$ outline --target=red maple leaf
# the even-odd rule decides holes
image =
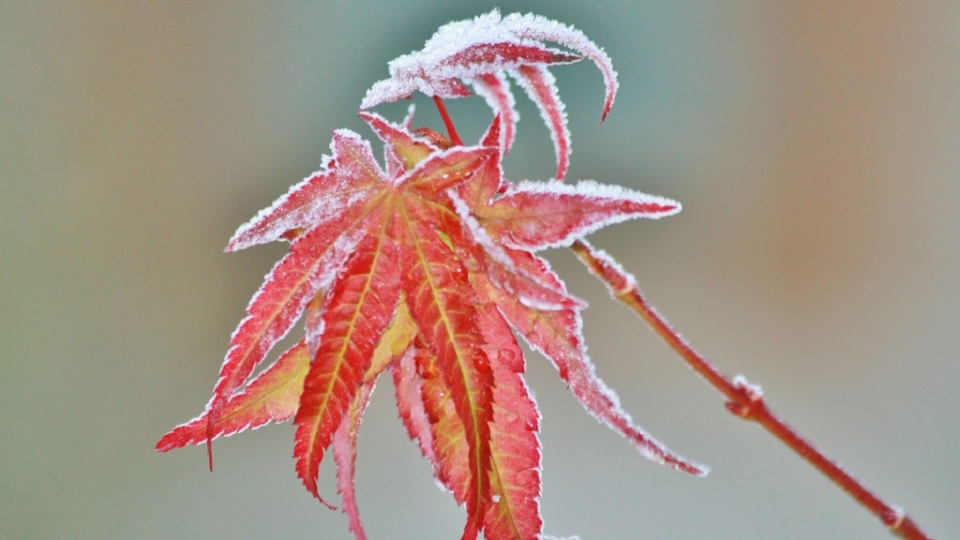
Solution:
[[[482,530],[489,540],[537,538],[541,535],[539,413],[522,376],[526,363],[513,331],[552,362],[573,393],[594,416],[625,436],[649,459],[698,475],[705,469],[674,454],[634,424],[610,389],[596,377],[583,343],[579,310],[583,308],[535,251],[568,244],[599,228],[625,219],[662,217],[680,211],[678,202],[589,181],[567,186],[558,180],[512,184],[504,180],[500,156],[508,151],[516,118],[503,70],[518,77],[542,108],[558,143],[559,177],[563,176],[569,146],[563,114],[545,65],[571,61],[575,56],[543,47],[539,40],[559,41],[596,60],[607,78],[606,114],[617,86],[607,56],[575,29],[531,16],[501,17],[495,12],[441,29],[422,52],[391,63],[393,78],[376,85],[363,104],[401,98],[418,88],[437,97],[457,97],[467,92],[459,78],[467,78],[489,97],[497,115],[479,145],[465,146],[431,131],[410,132],[411,116],[401,126],[369,112],[360,115],[386,145],[385,170],[375,161],[370,145],[354,132],[337,130],[323,167],[240,228],[228,244],[227,252],[282,238],[291,242],[290,251],[269,273],[233,337],[210,402],[202,416],[174,429],[160,440],[156,448],[163,451],[294,418],[296,471],[308,490],[323,502],[316,485],[321,462],[332,445],[343,506],[356,537],[365,538],[357,509],[353,483],[356,439],[361,417],[381,372],[391,371],[401,418],[410,434],[433,465],[436,477],[467,510],[464,539],[475,539]],[[306,327],[304,338],[248,382],[273,347],[302,317]]]

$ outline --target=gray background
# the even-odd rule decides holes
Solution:
[[[489,11],[494,2],[37,2],[4,2],[0,10],[0,539],[349,538],[344,516],[316,505],[294,477],[291,426],[274,426],[216,443],[216,473],[210,475],[202,447],[157,455],[152,446],[166,430],[199,414],[208,398],[231,333],[260,280],[285,247],[277,244],[227,256],[221,250],[235,228],[318,166],[333,128],[348,127],[371,136],[354,114],[368,85],[386,76],[386,61],[419,47],[439,24]],[[574,150],[570,178],[593,178],[675,198],[684,203],[683,213],[662,221],[624,223],[592,237],[635,273],[657,306],[722,369],[762,384],[775,409],[942,539],[960,535],[958,450],[960,403],[960,217],[960,4],[953,2],[673,2],[596,0],[590,3],[497,1],[504,12],[533,11],[575,25],[607,49],[620,73],[621,90],[608,122],[599,125],[603,83],[590,64],[554,68],[570,115]],[[590,302],[585,331],[597,367],[638,421],[676,450],[714,467],[707,479],[697,479],[653,465],[583,411],[542,358],[530,357],[529,379],[543,411],[544,476],[543,511],[548,535],[580,535],[584,540],[652,538],[888,538],[879,523],[765,433],[728,415],[719,399],[563,251],[549,255],[574,292]],[[358,471],[359,501],[370,538],[458,538],[464,517],[449,496],[435,489],[428,466],[402,432],[387,384],[382,384],[362,426]],[[544,178],[553,172],[553,151],[535,109],[520,95],[521,139],[505,166],[510,178]],[[475,99],[450,104],[468,139],[478,136],[483,108]],[[433,111],[421,99],[421,121],[440,129]],[[406,105],[376,109],[398,120]],[[327,466],[321,489],[335,496]]]

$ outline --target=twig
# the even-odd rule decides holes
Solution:
[[[699,353],[669,324],[644,297],[633,276],[625,271],[605,253],[580,240],[570,247],[592,273],[606,284],[614,297],[636,311],[650,327],[704,379],[727,398],[726,408],[740,418],[758,423],[811,464],[877,517],[895,535],[908,540],[928,540],[932,538],[921,530],[901,507],[887,503],[848,472],[837,462],[829,457],[782,420],[767,406],[760,387],[749,383],[742,375],[730,379]]]

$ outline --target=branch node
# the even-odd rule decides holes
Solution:
[[[756,412],[764,407],[763,400],[763,392],[761,386],[750,383],[743,375],[738,375],[733,378],[733,387],[737,393],[737,397],[725,403],[725,407],[733,414],[743,419],[749,420],[754,418]]]
[[[906,517],[906,513],[902,507],[895,505],[891,505],[889,509],[880,512],[879,516],[884,525],[894,531],[898,530]]]

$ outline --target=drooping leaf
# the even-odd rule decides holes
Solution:
[[[413,359],[420,377],[420,399],[429,423],[428,439],[432,447],[430,452],[435,458],[435,474],[437,481],[451,492],[458,504],[468,503],[474,483],[470,464],[469,445],[463,423],[458,415],[453,397],[448,390],[435,355],[425,348],[418,348]]]
[[[363,384],[342,419],[340,425],[334,434],[332,445],[337,466],[337,485],[343,501],[343,511],[347,516],[350,530],[355,533],[357,540],[366,540],[366,535],[359,515],[359,511],[356,500],[354,476],[355,478],[356,445],[362,416],[375,386],[375,381],[372,380]]]
[[[393,367],[392,371],[398,410],[401,419],[411,440],[417,442],[424,456],[428,458],[434,468],[435,475],[440,476],[440,468],[439,460],[434,451],[430,420],[425,409],[422,396],[422,379],[419,374],[415,357],[422,349],[415,347],[410,347]]]
[[[491,393],[493,379],[488,359],[482,349],[483,338],[476,326],[473,302],[474,294],[468,283],[466,270],[430,226],[412,219],[411,212],[402,212],[401,217],[406,226],[402,262],[403,286],[412,317],[416,321],[426,345],[437,359],[443,379],[454,399],[454,407],[464,426],[471,473],[471,484],[466,500],[468,519],[463,539],[474,539],[481,528],[484,506],[489,496],[489,485],[486,472],[489,468],[490,452],[489,422],[492,416]]]
[[[473,79],[473,85],[477,94],[485,98],[488,104],[496,113],[497,120],[495,124],[498,129],[498,140],[497,145],[504,154],[511,149],[515,137],[516,123],[520,120],[520,115],[515,109],[515,101],[508,82],[501,71],[491,73],[484,73]],[[483,145],[493,145],[488,141]]]
[[[411,349],[410,345],[416,334],[416,328],[404,303],[400,302],[389,326],[383,333],[373,354],[371,363],[364,376],[362,385],[334,434],[332,444],[337,470],[337,485],[343,501],[343,511],[348,517],[349,529],[354,532],[358,540],[366,540],[366,535],[359,514],[359,510],[356,500],[355,481],[356,446],[361,420],[379,375],[391,365],[398,366],[406,350]]]
[[[525,369],[523,354],[507,324],[494,304],[481,304],[478,322],[488,344],[487,353],[490,358],[496,382],[493,391],[493,419],[490,424],[491,436],[491,502],[484,517],[484,535],[489,540],[534,540],[540,537],[542,525],[539,509],[539,500],[541,492],[539,425],[540,416],[532,397],[521,375]]]
[[[541,46],[533,40],[521,40],[516,34],[519,28],[511,30],[508,26],[499,24],[501,19],[498,10],[471,20],[451,23],[440,28],[425,44],[422,50],[399,57],[389,63],[391,78],[375,83],[362,102],[361,108],[365,109],[384,102],[393,101],[410,96],[414,91],[419,90],[429,96],[438,96],[442,98],[464,97],[470,93],[456,79],[467,78],[527,64],[541,65],[576,62],[581,57]]]
[[[542,66],[522,65],[510,71],[530,98],[538,107],[542,117],[549,130],[557,158],[557,170],[555,179],[564,180],[568,168],[571,150],[570,143],[570,133],[567,127],[567,119],[563,103],[559,98],[555,78]]]
[[[608,55],[580,31],[570,26],[533,14],[510,14],[501,20],[501,25],[519,38],[558,43],[574,50],[593,61],[601,71],[606,88],[602,119],[606,118],[613,104],[618,86],[617,74]]]
[[[323,315],[324,327],[318,350],[305,381],[301,404],[294,421],[297,427],[294,455],[297,459],[297,472],[309,491],[320,499],[316,482],[324,451],[330,443],[333,434],[363,381],[363,376],[370,364],[377,342],[393,317],[399,297],[399,277],[395,263],[397,250],[388,228],[394,221],[392,216],[384,216],[367,237],[358,245],[357,250],[344,269],[344,273],[329,294],[328,306]]]
[[[213,426],[213,437],[228,436],[249,429],[255,429],[271,422],[283,422],[293,417],[298,408],[304,380],[310,365],[310,358],[305,343],[301,341],[284,353],[274,364],[267,368],[247,385],[243,390],[233,395],[227,402],[219,419]],[[200,444],[207,441],[207,412],[197,418],[172,430],[157,443],[156,449],[164,452],[191,444]]]

